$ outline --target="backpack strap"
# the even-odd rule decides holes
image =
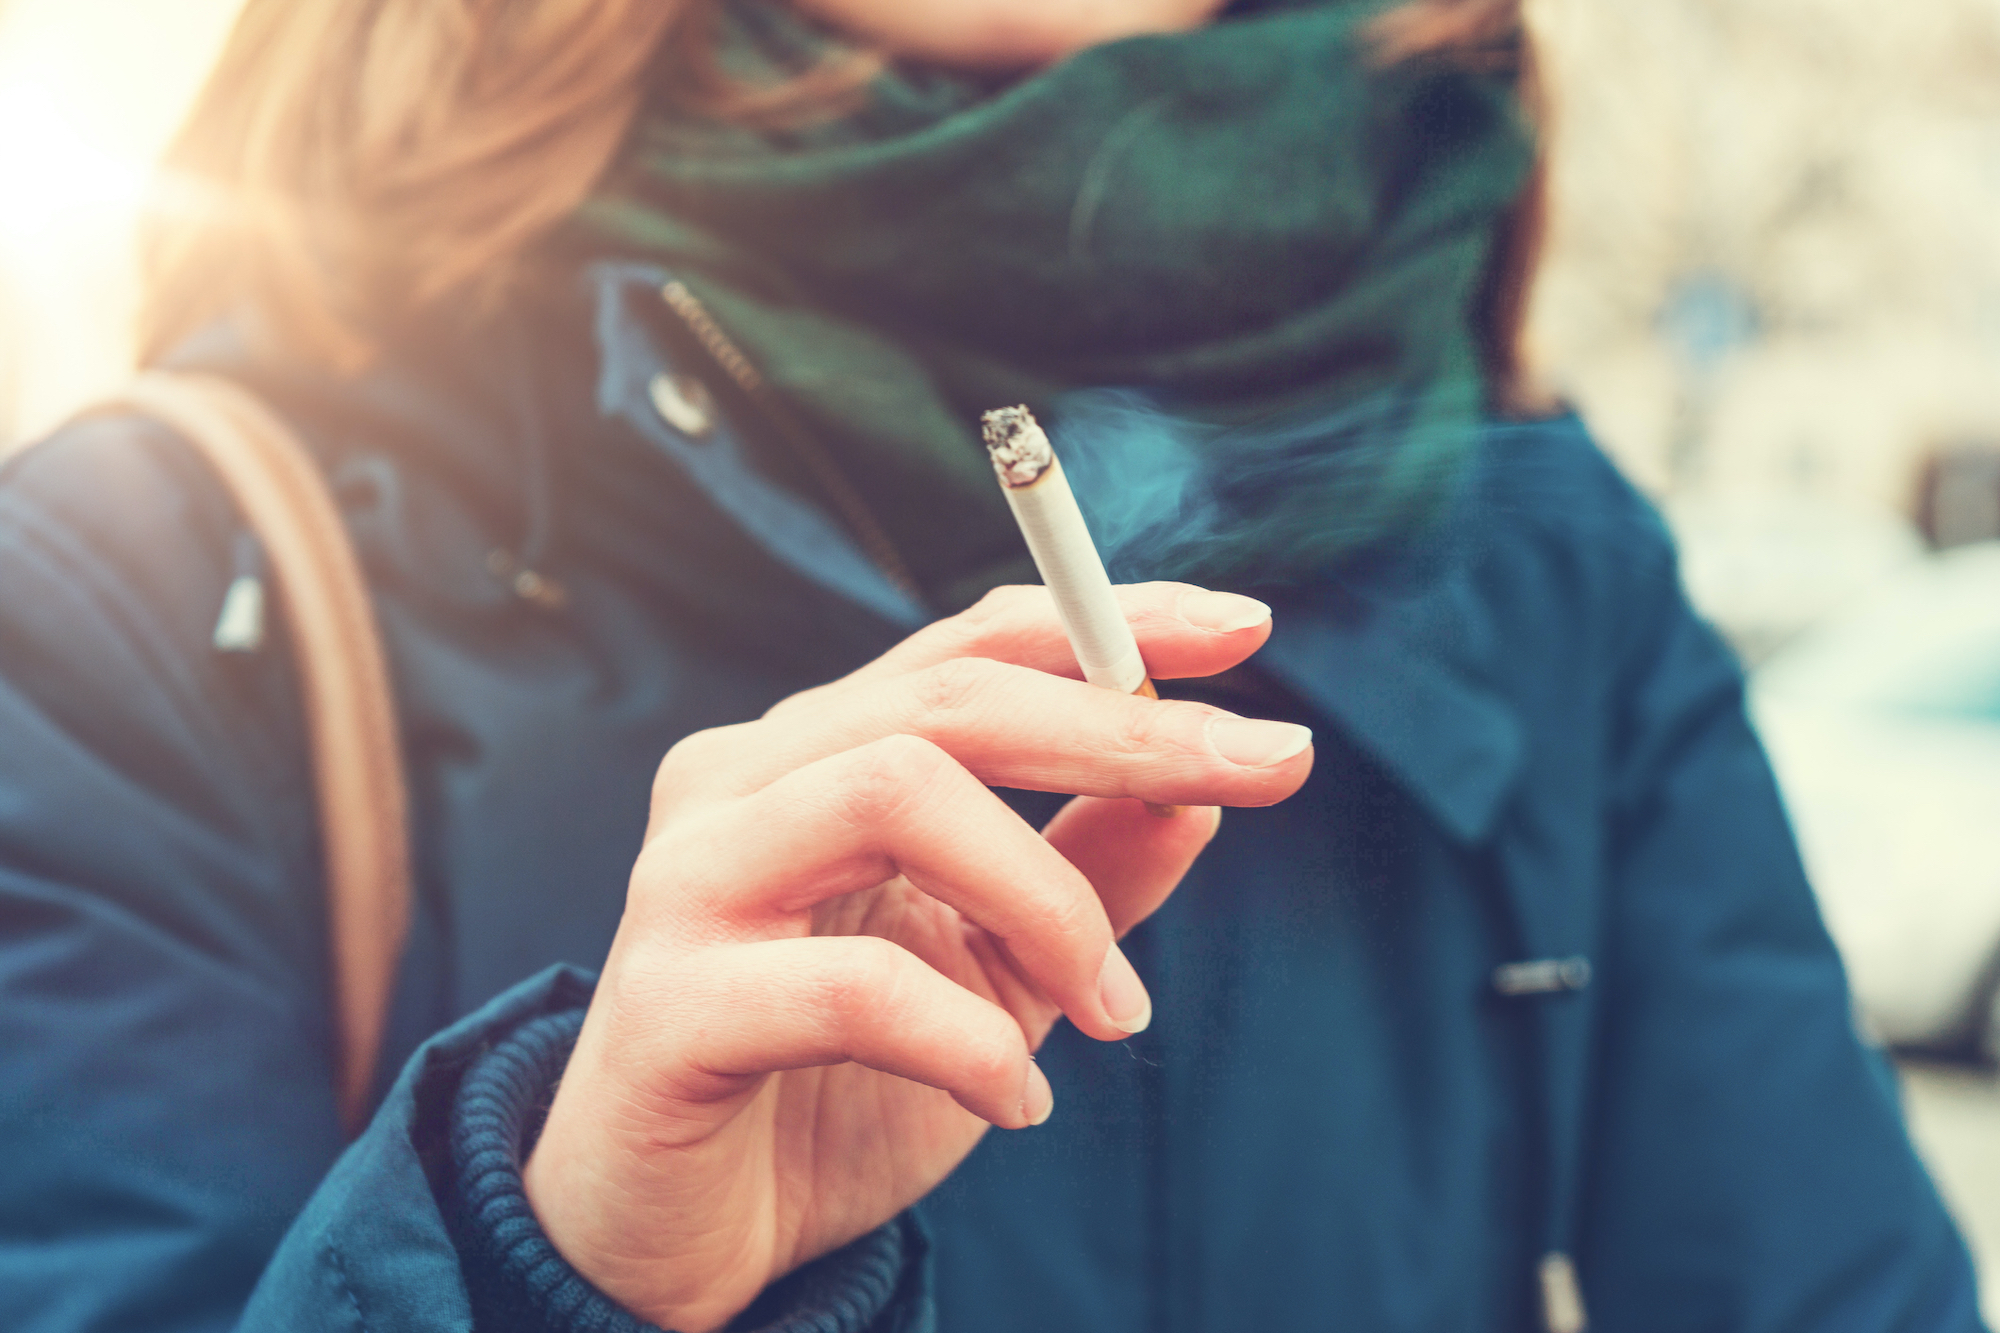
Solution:
[[[206,459],[263,545],[282,600],[301,685],[324,857],[338,1059],[337,1093],[343,1122],[351,1135],[364,1123],[411,908],[406,787],[390,680],[363,573],[326,478],[315,460],[284,422],[245,388],[217,376],[150,371],[139,374],[115,400],[171,427]]]

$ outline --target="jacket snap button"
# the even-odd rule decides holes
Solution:
[[[1513,997],[1580,991],[1590,984],[1592,971],[1589,959],[1580,956],[1565,958],[1541,959],[1505,964],[1495,969],[1492,975],[1493,988],[1502,996]]]
[[[714,428],[714,401],[709,391],[703,383],[689,376],[661,372],[652,377],[649,387],[651,402],[663,420],[677,431],[692,438],[702,438]]]

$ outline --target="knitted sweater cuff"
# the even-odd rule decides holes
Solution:
[[[526,1199],[520,1169],[542,1126],[550,1101],[582,1025],[583,1010],[570,1010],[530,1020],[493,1045],[468,1068],[455,1098],[450,1131],[466,1276],[481,1323],[516,1333],[659,1333],[605,1296],[573,1269],[548,1240]],[[900,1218],[776,1282],[729,1327],[744,1333],[858,1333],[899,1321],[883,1317],[906,1283],[905,1268],[921,1260],[922,1239],[909,1219]]]

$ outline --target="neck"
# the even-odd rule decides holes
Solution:
[[[1074,0],[796,0],[800,11],[891,57],[977,70],[1031,69],[1053,64],[1086,48],[1129,37],[1189,30],[1206,24],[1222,6],[1222,0],[1101,0],[1087,5]]]

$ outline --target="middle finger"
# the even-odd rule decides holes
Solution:
[[[718,794],[743,795],[817,760],[893,735],[914,735],[937,745],[988,785],[1109,797],[1136,797],[1156,804],[1254,806],[1274,803],[1295,791],[1310,770],[1311,730],[1296,724],[1243,718],[1208,705],[1123,695],[1021,666],[975,658],[954,659],[893,679],[873,682],[822,700],[820,707],[749,725],[760,743],[734,746],[706,771],[703,786]]]

